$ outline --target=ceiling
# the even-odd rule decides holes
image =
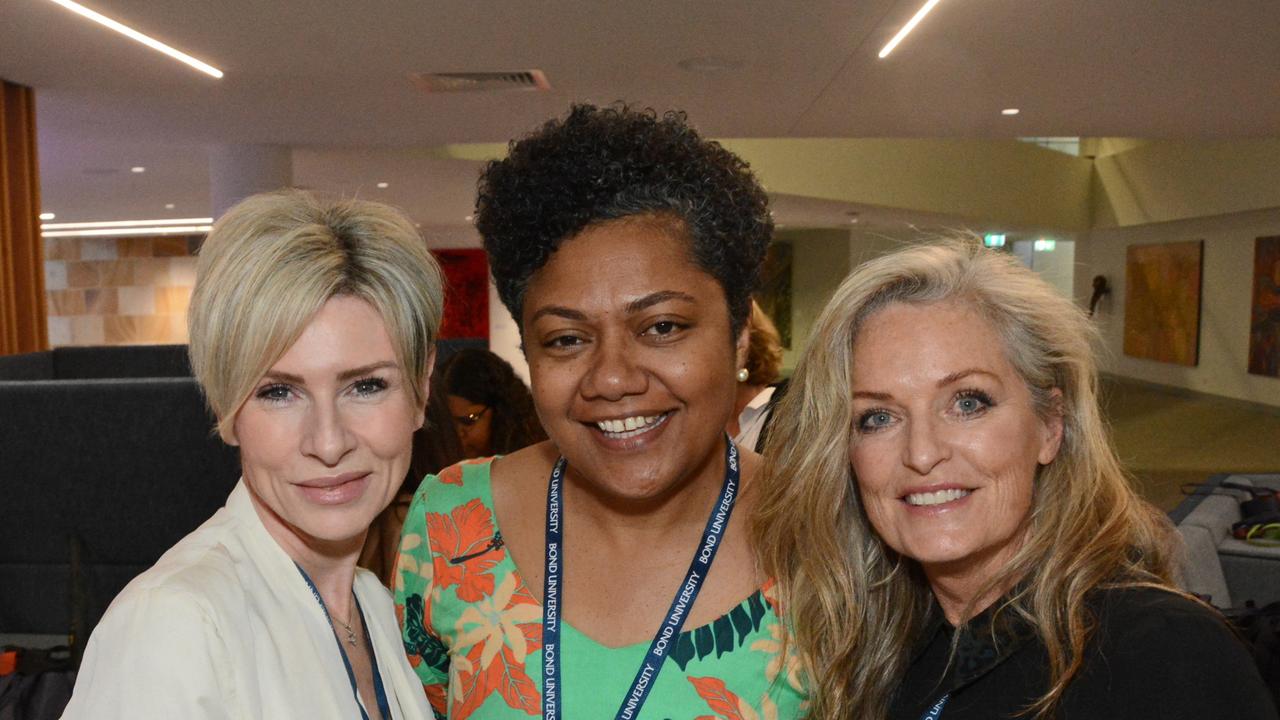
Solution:
[[[887,60],[877,60],[876,52],[918,8],[921,0],[596,3],[425,2],[421,0],[273,2],[230,0],[182,4],[152,0],[86,0],[87,5],[223,69],[227,76],[216,81],[43,0],[0,1],[0,77],[36,88],[44,204],[63,220],[190,216],[208,213],[207,147],[212,144],[267,143],[293,146],[296,183],[390,200],[429,225],[462,225],[469,210],[478,163],[443,159],[428,149],[448,143],[503,142],[565,111],[570,101],[628,102],[684,110],[705,134],[718,137],[944,137],[1095,136],[1200,138],[1274,135],[1280,119],[1280,5],[1270,0],[944,0]],[[552,91],[424,95],[407,79],[410,73],[529,69],[546,71]],[[680,62],[708,58],[718,71],[686,71]]]

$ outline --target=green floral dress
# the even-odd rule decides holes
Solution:
[[[541,717],[542,606],[519,576],[517,568],[502,544],[493,509],[489,459],[460,463],[424,480],[414,497],[403,531],[394,588],[406,651],[437,714],[451,720]],[[802,716],[806,698],[796,657],[780,655],[780,624],[771,582],[714,622],[681,632],[676,649],[665,664],[640,715],[643,720],[783,720]],[[604,647],[562,622],[563,713],[566,720],[596,720],[613,717],[648,648],[648,642],[614,649]]]

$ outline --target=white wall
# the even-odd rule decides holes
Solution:
[[[529,369],[520,345],[520,335],[518,325],[501,301],[494,283],[490,279],[489,288],[489,349],[507,361],[526,384],[529,384]]]
[[[1117,228],[1099,228],[1077,237],[1075,296],[1088,298],[1094,274],[1105,274],[1114,290],[1100,305],[1096,318],[1104,339],[1103,370],[1122,376],[1280,407],[1280,379],[1248,374],[1247,367],[1254,245],[1256,237],[1280,235],[1280,208]],[[1204,240],[1199,364],[1194,368],[1128,357],[1123,354],[1123,331],[1126,251],[1129,245]]]

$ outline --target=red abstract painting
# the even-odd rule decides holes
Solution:
[[[489,275],[486,255],[482,249],[440,249],[432,251],[444,271],[446,283],[444,318],[440,338],[445,339],[487,339],[489,335]]]
[[[1258,237],[1256,241],[1248,372],[1265,376],[1280,377],[1280,237]]]

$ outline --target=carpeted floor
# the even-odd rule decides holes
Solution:
[[[1109,379],[1104,384],[1103,408],[1112,427],[1114,441],[1126,467],[1134,476],[1141,494],[1162,509],[1170,510],[1182,500],[1181,486],[1221,472],[1280,472],[1280,409],[1257,408],[1231,400]]]

